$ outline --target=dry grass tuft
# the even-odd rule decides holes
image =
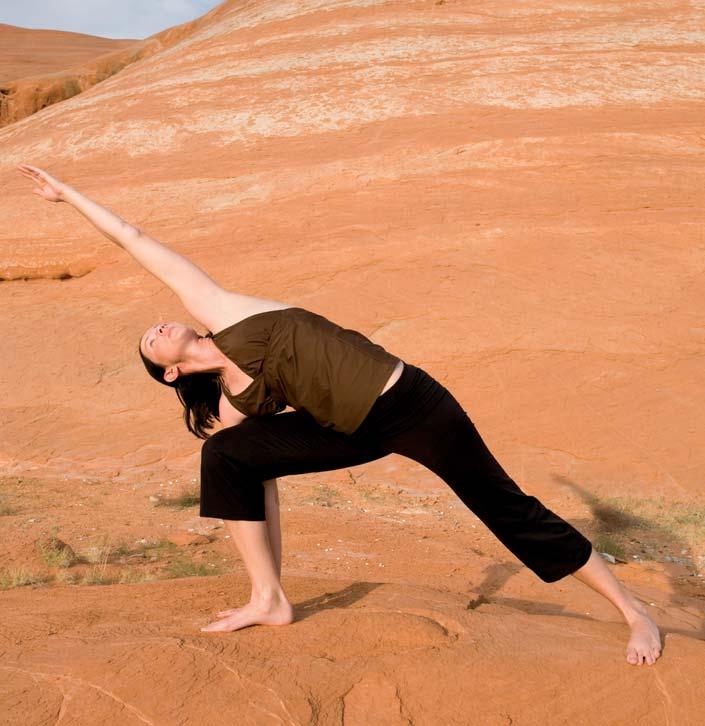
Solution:
[[[58,528],[54,527],[49,537],[37,541],[37,548],[46,566],[51,567],[69,568],[79,560],[71,547],[56,536]]]
[[[182,491],[179,495],[172,497],[158,497],[154,504],[155,507],[167,507],[180,510],[186,509],[198,505],[200,501],[200,489],[189,488]]]
[[[214,564],[202,563],[196,563],[186,560],[178,559],[169,563],[163,572],[162,579],[168,579],[188,577],[197,577],[219,575],[223,574],[222,568]]]
[[[118,578],[106,572],[104,566],[97,566],[91,568],[86,572],[81,580],[81,584],[86,585],[98,585],[113,584],[118,581]]]
[[[0,589],[5,590],[17,587],[39,585],[47,583],[50,577],[44,574],[33,574],[21,566],[16,568],[11,568],[0,571]]]
[[[619,558],[677,562],[695,570],[700,570],[705,562],[705,506],[691,502],[669,501],[664,497],[650,498],[629,496],[600,499],[592,496],[590,504],[595,520],[596,532],[592,542],[595,548]]]
[[[143,569],[133,568],[129,567],[122,570],[118,578],[118,582],[121,584],[134,584],[146,582],[152,582],[158,579],[156,577],[153,573]]]

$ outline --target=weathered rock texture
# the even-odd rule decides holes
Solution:
[[[62,540],[102,531],[135,539],[179,524],[178,514],[156,516],[146,499],[158,482],[197,476],[201,443],[186,431],[174,393],[149,379],[137,355],[137,340],[149,324],[162,319],[192,323],[173,294],[67,205],[52,205],[35,196],[13,166],[21,161],[45,168],[195,261],[227,288],[308,308],[358,330],[438,378],[460,401],[499,460],[521,486],[590,534],[620,535],[621,520],[603,503],[608,496],[681,502],[702,513],[705,320],[705,103],[705,5],[696,1],[422,2],[264,0],[224,3],[178,38],[88,90],[0,130],[1,246],[0,325],[4,342],[0,454],[6,472],[52,482],[15,491],[19,514],[3,518],[8,561],[21,562],[22,542],[59,520]],[[303,619],[286,628],[252,628],[220,639],[197,631],[217,610],[244,602],[250,593],[243,569],[228,578],[100,588],[3,594],[3,702],[36,703],[36,723],[69,712],[75,723],[371,723],[373,710],[384,724],[697,723],[696,675],[705,665],[703,638],[702,539],[685,540],[660,517],[646,523],[669,551],[688,560],[678,577],[659,561],[641,566],[639,545],[628,544],[630,565],[615,566],[668,632],[663,658],[653,667],[632,668],[623,659],[626,631],[614,609],[572,578],[545,586],[505,551],[433,474],[398,456],[352,470],[283,481],[284,581]],[[303,498],[306,483],[336,487],[335,507]],[[435,507],[401,507],[399,497],[434,493],[447,498]],[[81,476],[109,482],[104,497]]]
[[[202,26],[210,24],[219,15],[220,9],[216,8],[205,16],[155,34],[143,40],[116,40],[75,33],[46,30],[34,30],[0,24],[0,108],[0,127],[15,122],[49,106],[73,97],[121,71],[125,67],[170,47]]]

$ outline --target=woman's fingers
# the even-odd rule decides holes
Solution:
[[[55,181],[48,173],[36,167],[25,164],[21,164],[23,165],[18,165],[22,170],[26,170],[27,173],[33,175],[33,176],[48,182]]]
[[[32,191],[38,195],[49,201],[54,202],[62,201],[64,191],[69,187],[47,173],[40,169],[26,164],[18,164],[17,167],[19,171],[36,185],[36,188]]]
[[[28,178],[36,181],[37,180],[39,179],[39,175],[27,169],[20,167],[18,167],[20,172],[21,173]]]
[[[31,181],[34,186],[31,192],[49,201],[56,202],[61,200],[61,183],[54,179],[49,175],[40,170],[36,171],[31,170],[36,168],[28,165],[18,164],[17,167],[18,171]]]
[[[29,174],[36,176],[38,176],[38,171],[34,168],[27,165],[18,165],[18,167],[22,173]]]

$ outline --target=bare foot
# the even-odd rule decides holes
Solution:
[[[235,608],[222,611],[220,611],[216,614],[218,618],[220,618],[235,614],[243,609],[243,607],[238,607],[240,608]]]
[[[661,643],[660,634],[657,626],[645,611],[638,612],[628,619],[631,630],[631,636],[627,646],[627,661],[634,665],[642,665],[643,661],[651,666],[661,654]]]
[[[273,625],[281,625],[290,624],[294,619],[293,608],[287,600],[250,602],[243,607],[225,611],[218,613],[219,619],[202,628],[201,631],[208,632],[228,632],[240,629],[254,624]]]

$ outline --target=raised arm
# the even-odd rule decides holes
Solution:
[[[37,184],[33,192],[52,202],[67,202],[83,215],[106,237],[129,253],[146,269],[170,288],[177,295],[188,312],[204,326],[211,330],[218,330],[231,322],[236,294],[223,289],[201,269],[184,257],[146,234],[111,211],[88,198],[75,189],[36,167],[23,164],[17,166],[21,173]]]

